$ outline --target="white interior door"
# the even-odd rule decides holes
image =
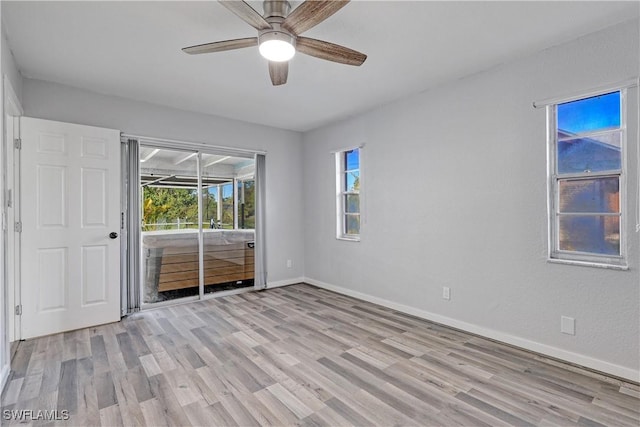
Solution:
[[[116,321],[120,319],[120,269],[119,238],[109,234],[120,232],[120,131],[23,117],[21,124],[21,201],[22,243],[21,270],[22,338],[29,338]]]

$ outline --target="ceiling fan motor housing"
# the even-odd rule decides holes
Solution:
[[[295,47],[296,43],[296,37],[287,31],[280,28],[279,24],[275,25],[271,29],[259,31],[258,42],[260,44],[267,41],[274,40],[283,41],[288,43]]]
[[[282,28],[281,25],[289,13],[291,7],[289,2],[285,0],[265,0],[263,4],[264,10],[264,19],[270,24],[272,28],[259,31],[258,40],[258,44],[261,44],[266,41],[275,40],[286,42],[295,47],[295,43],[296,37],[288,31]]]

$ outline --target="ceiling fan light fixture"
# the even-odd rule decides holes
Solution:
[[[269,61],[278,62],[285,62],[290,60],[294,56],[296,51],[294,46],[295,40],[293,36],[280,31],[269,31],[260,35],[259,40],[259,51],[261,55]]]

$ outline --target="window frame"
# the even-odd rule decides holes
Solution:
[[[627,184],[627,87],[613,87],[564,100],[558,100],[546,105],[547,125],[547,156],[548,204],[548,262],[624,270],[628,269],[627,261],[626,234],[628,218],[626,214],[627,196],[626,192]],[[558,173],[558,167],[557,106],[562,104],[616,92],[620,92],[620,127],[616,129],[620,134],[621,160],[621,168],[617,170],[609,170],[593,172],[569,173]],[[560,201],[560,182],[584,179],[599,179],[613,177],[618,178],[619,192],[619,214],[602,213],[603,216],[619,216],[620,255],[601,255],[593,253],[561,250],[559,238],[560,218],[564,215],[559,211]],[[588,137],[611,132],[612,130],[605,131],[597,130],[580,136]],[[595,216],[595,212],[590,214]]]
[[[362,231],[362,212],[363,208],[362,199],[362,187],[363,183],[362,164],[363,145],[354,147],[343,149],[334,152],[335,158],[336,172],[336,239],[355,242],[359,242]],[[356,191],[346,191],[346,178],[347,172],[359,171],[359,189]],[[359,230],[358,234],[346,234],[346,218],[349,216],[355,216],[359,217]],[[346,212],[346,206],[345,201],[347,195],[358,195],[359,201],[359,208],[357,213],[351,212]],[[358,150],[358,169],[347,169],[346,160],[346,153],[354,150]]]

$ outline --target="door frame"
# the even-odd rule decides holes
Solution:
[[[19,220],[19,174],[19,153],[14,144],[14,140],[20,137],[19,117],[23,115],[23,109],[20,101],[7,75],[2,75],[2,96],[3,100],[2,117],[2,143],[0,161],[3,173],[0,177],[1,199],[2,207],[1,211],[3,227],[0,231],[2,235],[0,239],[2,247],[0,275],[2,282],[1,288],[3,305],[0,310],[3,325],[5,325],[5,335],[0,336],[3,341],[2,346],[4,354],[1,355],[0,360],[7,362],[6,366],[0,366],[0,384],[4,384],[10,363],[10,342],[21,339],[21,330],[20,319],[12,308],[20,304],[19,269],[16,269],[16,263],[20,261],[19,254],[19,233],[15,232],[14,224]]]
[[[200,272],[199,295],[152,303],[142,303],[143,287],[141,260],[142,249],[140,219],[139,166],[139,147],[143,146],[178,151],[192,151],[198,153],[198,195],[199,212],[202,212],[201,175],[201,154],[207,154],[226,155],[247,158],[255,158],[255,155],[266,155],[267,151],[222,146],[197,142],[159,138],[121,133],[121,143],[135,142],[136,149],[133,154],[129,148],[127,155],[123,153],[123,157],[127,157],[129,163],[136,163],[136,168],[127,167],[127,181],[130,186],[136,186],[128,189],[128,204],[123,206],[123,217],[128,227],[127,268],[129,272],[125,279],[123,274],[122,292],[130,297],[136,296],[136,301],[123,301],[123,308],[127,303],[127,310],[123,309],[123,316],[139,311],[233,295],[255,291],[255,287],[249,287],[208,293],[204,293],[203,253],[203,236],[201,215],[199,215],[199,268]],[[234,197],[234,228],[237,227],[237,177],[232,182]],[[130,176],[134,170],[136,176]],[[130,291],[137,286],[137,291]],[[137,279],[138,283],[133,282]]]

